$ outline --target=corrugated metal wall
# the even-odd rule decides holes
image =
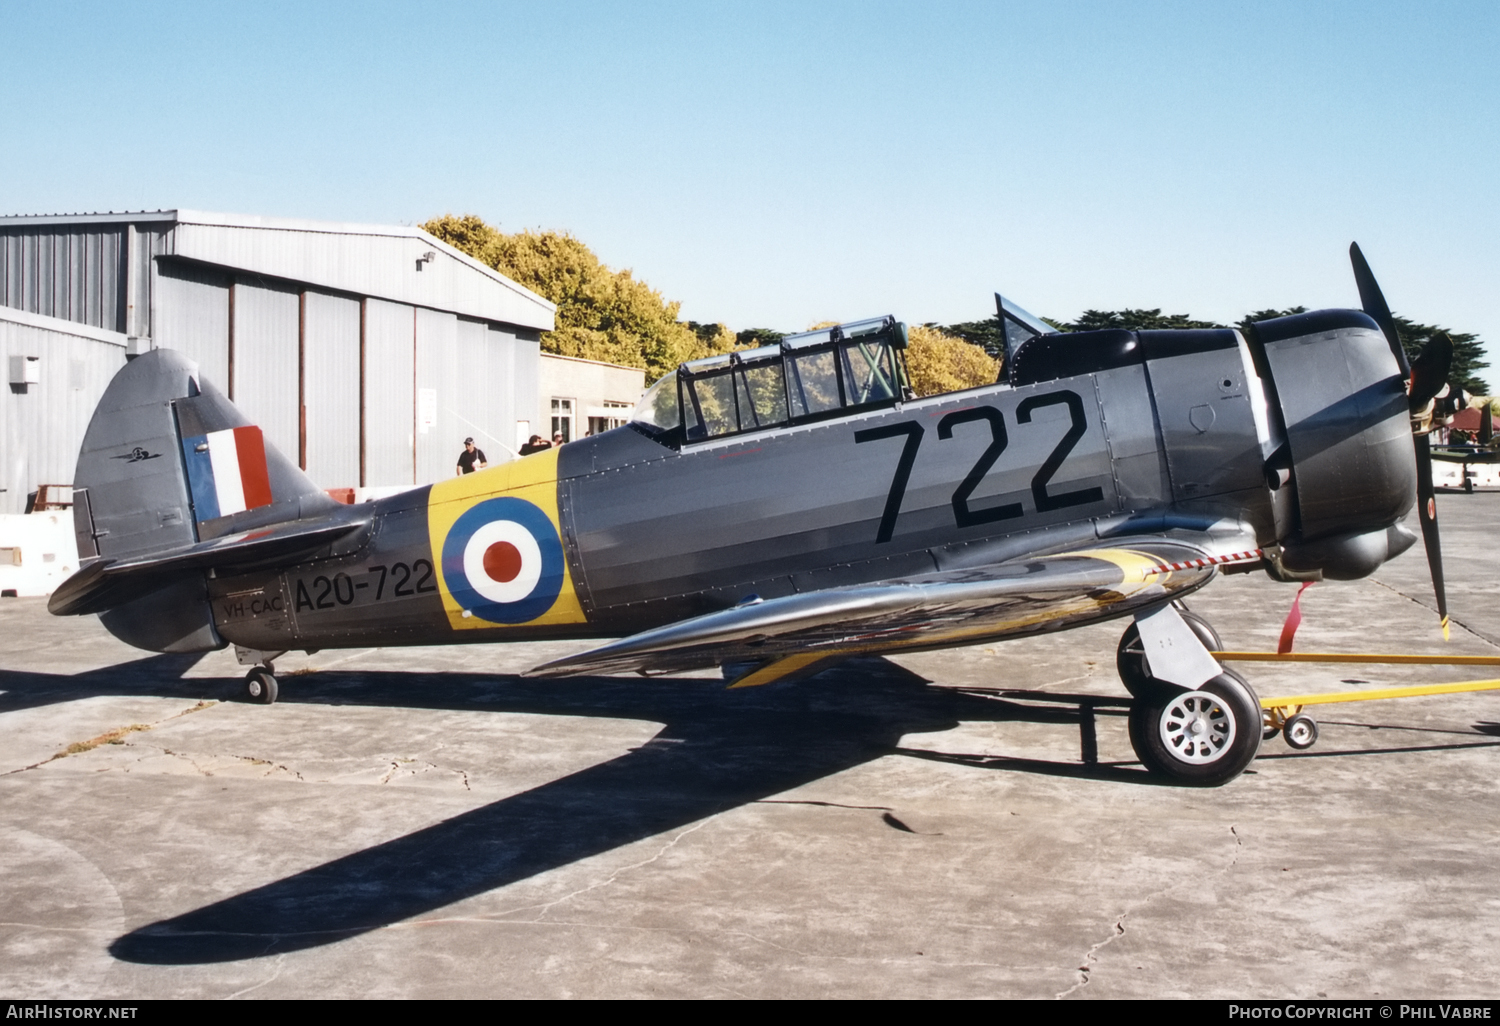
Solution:
[[[299,342],[299,293],[288,287],[263,281],[254,283],[236,279],[233,315],[233,402],[254,423],[261,427],[266,439],[294,464],[298,461],[300,429],[298,394]]]
[[[0,319],[0,368],[8,367],[9,356],[38,356],[40,381],[21,390],[4,384],[0,393],[0,489],[0,513],[24,513],[28,494],[40,484],[71,484],[82,439],[93,411],[114,373],[125,364],[125,347]]]
[[[118,223],[47,226],[19,225],[0,227],[0,305],[131,335],[150,334],[151,258],[170,248],[171,225],[159,221],[140,225]]]
[[[315,483],[327,488],[359,485],[360,358],[360,305],[358,300],[309,291],[305,295],[304,352],[305,381],[303,391],[306,414],[306,471]]]
[[[0,232],[0,304],[36,313],[116,331],[124,331],[124,309],[121,272],[127,225],[115,224],[23,230],[16,229]]]
[[[453,475],[453,466],[462,447],[462,438],[473,431],[454,434],[458,423],[452,412],[459,390],[458,379],[465,374],[482,373],[482,369],[464,363],[458,344],[458,321],[454,314],[418,308],[416,312],[416,353],[415,380],[418,401],[416,435],[416,470],[418,483],[428,483]],[[429,391],[428,398],[436,415],[436,423],[431,425],[422,422],[423,390]]]
[[[416,259],[433,245],[430,239],[377,230],[365,231],[174,220],[170,211],[130,221],[91,216],[74,223],[52,220],[0,224],[0,305],[152,340],[149,344],[178,350],[198,362],[202,376],[227,393],[289,459],[296,461],[304,444],[308,473],[323,487],[427,483],[451,475],[463,438],[472,434],[495,464],[517,447],[516,420],[529,418],[537,404],[538,344],[480,317],[538,328],[552,324],[551,307],[445,253],[434,263]],[[8,396],[0,452],[0,488],[35,487],[35,470],[66,484],[95,399],[124,358],[124,348],[64,333],[79,350],[62,371],[49,366],[41,386]],[[360,408],[360,297],[367,288],[390,299],[365,299],[365,400]],[[76,395],[33,402],[60,380],[83,382]],[[430,399],[435,421],[424,433],[417,430],[418,394]],[[17,410],[43,411],[44,428],[33,428]],[[0,491],[0,510],[26,500]],[[52,341],[46,360],[52,365],[63,358]],[[363,473],[360,461],[360,417],[365,424]],[[10,324],[9,335],[29,326]]]
[[[164,261],[159,263],[156,279],[156,319],[154,344],[179,351],[198,362],[201,376],[228,394],[230,386],[228,362],[230,276],[226,274],[197,266]]]
[[[543,432],[543,425],[531,421],[540,403],[540,343],[535,338],[524,339],[498,328],[491,328],[491,336],[504,351],[508,376],[502,379],[508,386],[514,405],[508,421],[518,440],[511,443],[517,450],[525,439],[519,436]],[[527,421],[525,428],[520,425],[522,421]]]
[[[366,377],[365,394],[366,462],[365,485],[380,486],[416,483],[413,460],[414,448],[414,309],[408,306],[371,299],[366,301]]]
[[[515,447],[506,428],[511,403],[504,386],[510,380],[504,351],[494,346],[487,325],[483,322],[460,318],[457,323],[456,363],[467,370],[456,379],[451,405],[446,403],[444,410],[452,424],[453,442],[461,442],[463,437],[473,436],[492,464],[505,461]],[[449,463],[455,463],[461,448],[454,448]]]

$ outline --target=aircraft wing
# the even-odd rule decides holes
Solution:
[[[105,558],[86,565],[65,581],[50,597],[48,608],[55,616],[101,612],[155,589],[182,571],[227,566],[242,567],[273,560],[285,559],[369,531],[369,516],[346,515],[285,522],[253,530],[237,532],[171,551],[115,559]]]
[[[1231,552],[1153,538],[1050,555],[1015,559],[991,565],[921,575],[754,602],[646,631],[580,654],[548,662],[529,671],[530,676],[548,677],[619,672],[663,673],[730,663],[756,664],[732,686],[751,686],[813,673],[824,664],[855,655],[947,647],[1059,629],[1127,614],[1199,588],[1214,576],[1216,565],[1261,558],[1258,550]]]

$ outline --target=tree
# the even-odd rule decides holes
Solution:
[[[912,386],[920,397],[994,384],[1000,371],[1000,361],[990,356],[980,346],[931,326],[921,325],[908,328],[909,343],[906,358]]]
[[[1476,334],[1459,332],[1433,325],[1416,323],[1406,318],[1393,315],[1400,340],[1409,360],[1414,360],[1435,335],[1446,332],[1453,343],[1453,356],[1448,378],[1450,382],[1469,392],[1479,395],[1490,395],[1489,387],[1486,380],[1475,375],[1478,369],[1489,366],[1483,347]]]
[[[680,303],[665,301],[660,293],[634,278],[630,270],[615,271],[604,265],[586,245],[566,232],[527,231],[506,235],[474,215],[445,215],[421,225],[424,230],[558,305],[555,330],[542,334],[543,351],[646,368],[648,379],[655,380],[685,361],[733,347],[735,337],[721,325],[712,325],[706,334],[677,319]]]
[[[1065,331],[1089,331],[1115,328],[1129,330],[1195,329],[1213,329],[1226,327],[1216,322],[1197,320],[1185,314],[1163,315],[1160,308],[1143,309],[1127,308],[1117,311],[1085,310],[1075,322],[1052,322]]]
[[[1246,315],[1236,324],[1242,331],[1247,330],[1250,324],[1259,321],[1278,318],[1307,312],[1305,307],[1298,306],[1281,310],[1271,308],[1263,309]]]
[[[995,316],[984,320],[946,325],[940,325],[929,323],[924,326],[951,336],[960,338],[983,349],[989,356],[999,359],[1003,358],[1005,351],[1005,331],[999,317]]]
[[[744,349],[755,348],[775,344],[779,342],[786,337],[786,333],[764,328],[750,328],[739,331],[736,336],[738,347]]]

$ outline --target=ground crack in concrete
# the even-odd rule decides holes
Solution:
[[[686,837],[705,826],[718,816],[716,812],[676,834],[649,858],[622,867],[612,872],[606,879],[592,883],[539,906],[525,906],[499,913],[495,916],[484,918],[500,919],[535,908],[539,909],[534,918],[526,921],[532,924],[541,924],[543,919],[552,909],[577,897],[613,884],[621,875],[654,863]]]
[[[85,741],[72,743],[48,758],[27,766],[12,770],[0,775],[10,775],[36,769],[51,762],[75,755],[80,755],[106,744],[132,746],[124,740],[132,733],[150,731],[166,722],[215,706],[217,702],[201,700],[193,706],[149,724],[136,723],[120,727]]]
[[[1060,1000],[1089,985],[1091,980],[1095,962],[1103,949],[1126,934],[1126,921],[1132,913],[1139,910],[1169,891],[1172,885],[1168,885],[1142,899],[1134,908],[1122,913],[1112,925],[1112,932],[1105,938],[1089,948],[1076,970],[1079,974],[1079,980],[1071,987],[1055,995],[1055,999]],[[1230,861],[1217,875],[1224,876],[1235,868],[1243,844],[1234,825],[1229,828],[1235,843],[1234,854]]]
[[[1492,647],[1500,647],[1500,643],[1480,632],[1455,616],[1450,611],[1449,618],[1450,625],[1460,629],[1479,640]],[[1407,594],[1396,587],[1385,583],[1377,578],[1371,577],[1373,583],[1436,615],[1437,611],[1435,607],[1420,599]]]

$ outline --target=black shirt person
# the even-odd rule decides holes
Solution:
[[[487,464],[487,460],[483,451],[475,447],[473,437],[464,439],[464,450],[458,458],[456,467],[457,477],[473,472],[477,469],[483,469]]]

